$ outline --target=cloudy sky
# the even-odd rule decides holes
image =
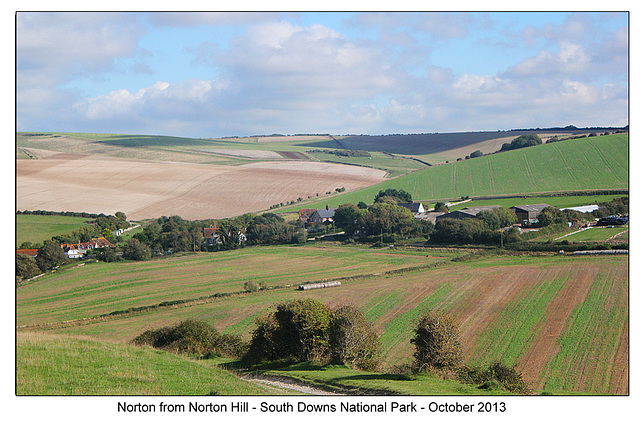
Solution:
[[[332,12],[298,13],[66,13],[21,12],[17,14],[17,131],[64,131],[157,134],[196,137],[214,137],[280,133],[378,134],[469,131],[556,126],[623,126],[628,124],[628,33],[628,13],[531,13],[444,13],[352,13]]]

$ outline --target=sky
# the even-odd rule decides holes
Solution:
[[[274,134],[329,133],[336,135],[453,132],[565,126],[626,126],[629,122],[629,13],[623,12],[309,12],[17,12],[16,17],[16,124],[18,131],[122,133],[184,136],[201,138]]]

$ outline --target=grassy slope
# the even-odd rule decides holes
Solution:
[[[16,395],[206,395],[210,394],[231,395],[251,395],[274,394],[267,389],[244,381],[232,374],[209,363],[194,360],[145,347],[139,347],[78,337],[67,337],[59,335],[35,333],[18,333],[16,353]]]
[[[382,273],[386,271],[429,264],[448,258],[435,256],[425,257],[421,252],[406,256],[393,252],[343,247],[336,248],[309,245],[305,246],[254,247],[233,251],[213,253],[199,253],[165,259],[154,259],[147,262],[101,263],[88,263],[82,266],[68,268],[34,281],[17,289],[18,311],[18,325],[68,320],[104,314],[133,307],[146,306],[174,300],[203,297],[217,293],[242,291],[244,282],[251,280],[269,286],[295,285],[299,283],[332,280],[363,274]]]
[[[404,189],[413,195],[414,200],[425,201],[458,199],[462,196],[493,196],[601,189],[628,189],[629,154],[628,135],[611,135],[565,141],[501,153],[420,170],[359,191],[347,193],[317,202],[296,205],[296,209],[303,208],[318,208],[328,204],[335,206],[344,203],[372,202],[375,195],[382,189],[389,188]]]
[[[87,218],[66,216],[46,215],[16,215],[16,246],[18,247],[24,242],[40,243],[54,236],[59,235],[66,234],[82,227]]]
[[[616,297],[628,293],[627,257],[619,256],[595,259],[584,257],[521,257],[501,256],[448,264],[435,268],[398,274],[374,276],[345,281],[341,287],[302,293],[286,288],[224,298],[202,304],[161,309],[61,329],[61,333],[89,335],[105,339],[127,341],[144,330],[176,323],[187,318],[203,320],[226,332],[250,336],[255,316],[288,299],[313,297],[333,306],[350,303],[360,307],[381,334],[384,361],[387,366],[409,362],[412,350],[409,342],[413,323],[424,308],[440,308],[473,323],[475,318],[487,316],[467,337],[467,354],[474,365],[498,360],[517,364],[536,337],[546,337],[546,329],[540,329],[549,314],[548,310],[558,294],[570,288],[569,283],[575,275],[591,268],[597,275],[583,284],[594,301],[613,301],[603,303],[610,309],[598,311],[598,302],[575,308],[571,325],[590,324],[590,332],[582,336],[581,351],[593,352],[603,345],[610,349],[620,345],[621,334],[628,322],[628,306],[625,299]],[[571,354],[577,332],[563,324],[554,326],[559,361],[549,365],[549,374],[545,374],[549,389],[557,393],[570,392],[609,392],[611,381],[619,374],[611,374],[612,361],[606,363],[609,371],[591,365],[590,359],[569,359],[563,354]],[[78,277],[77,295],[68,292],[60,294],[57,301],[32,300],[29,306],[18,301],[18,319],[33,322],[40,317],[47,319],[54,303],[58,319],[70,314],[74,318],[90,312],[89,307],[102,304],[101,294],[105,292],[120,301],[120,306],[135,306],[137,295],[126,289],[112,291],[107,288],[80,296],[84,289],[91,290],[90,284]],[[564,377],[582,371],[594,378],[591,385],[577,384]],[[258,271],[261,267],[249,262],[244,269]],[[157,287],[165,292],[172,292],[171,288],[160,283]],[[286,257],[280,261],[280,265],[291,264]],[[503,302],[498,301],[510,292],[511,296]],[[492,306],[483,308],[482,301],[488,301]],[[151,289],[154,285],[152,280],[145,289]],[[224,271],[225,265],[221,262],[219,269]],[[566,370],[557,368],[562,363]]]

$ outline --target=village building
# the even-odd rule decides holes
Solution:
[[[297,213],[299,213],[299,217],[300,221],[304,224],[308,223],[311,216],[316,210],[317,209],[302,209]]]
[[[545,204],[534,204],[530,205],[511,206],[510,208],[516,215],[519,223],[527,223],[533,220],[537,220],[538,215],[543,209],[547,207],[551,207],[551,205]]]
[[[28,256],[33,258],[37,257],[38,251],[38,249],[17,249],[16,251],[16,255],[21,255]]]
[[[213,246],[217,245],[222,244],[222,240],[219,234],[219,228],[212,224],[208,227],[203,229],[203,234],[205,241],[206,246]]]
[[[472,207],[466,208],[456,211],[449,212],[441,215],[436,218],[436,222],[445,219],[467,219],[476,218],[480,212],[489,211],[501,207],[500,205],[489,205],[491,206],[486,206]]]
[[[104,237],[97,237],[99,238],[94,238],[87,242],[79,242],[76,244],[70,244],[66,243],[60,245],[63,250],[68,258],[72,259],[76,259],[84,257],[87,251],[94,249],[107,248],[115,248],[115,246]]]
[[[322,224],[326,222],[332,222],[335,214],[336,208],[329,208],[327,205],[326,209],[317,209],[313,212],[309,218],[309,223],[318,224]]]
[[[410,210],[412,213],[417,214],[421,214],[426,212],[426,210],[423,205],[422,203],[398,203],[398,206],[404,207]]]
[[[419,220],[423,220],[428,221],[434,224],[434,226],[436,222],[439,217],[445,214],[445,212],[437,212],[433,211],[435,212],[427,212],[414,214],[414,217]]]

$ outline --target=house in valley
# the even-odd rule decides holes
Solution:
[[[422,203],[398,203],[398,206],[404,207],[410,210],[414,215],[417,214],[422,214],[426,212],[426,210]]]
[[[60,245],[63,250],[68,258],[72,259],[76,259],[84,257],[87,251],[94,249],[107,248],[115,248],[115,246],[104,237],[99,237],[97,238],[93,238],[87,242],[79,242],[76,244],[71,244],[65,243]]]
[[[311,216],[316,210],[317,209],[302,209],[297,213],[299,213],[299,217],[300,221],[304,224],[308,223]]]
[[[326,205],[326,209],[317,209],[313,212],[309,218],[308,222],[318,225],[327,222],[333,222],[333,218],[335,214],[336,208],[330,208]]]
[[[206,246],[213,246],[218,245],[223,243],[220,235],[219,234],[219,227],[212,225],[203,229],[203,234],[205,241]]]

